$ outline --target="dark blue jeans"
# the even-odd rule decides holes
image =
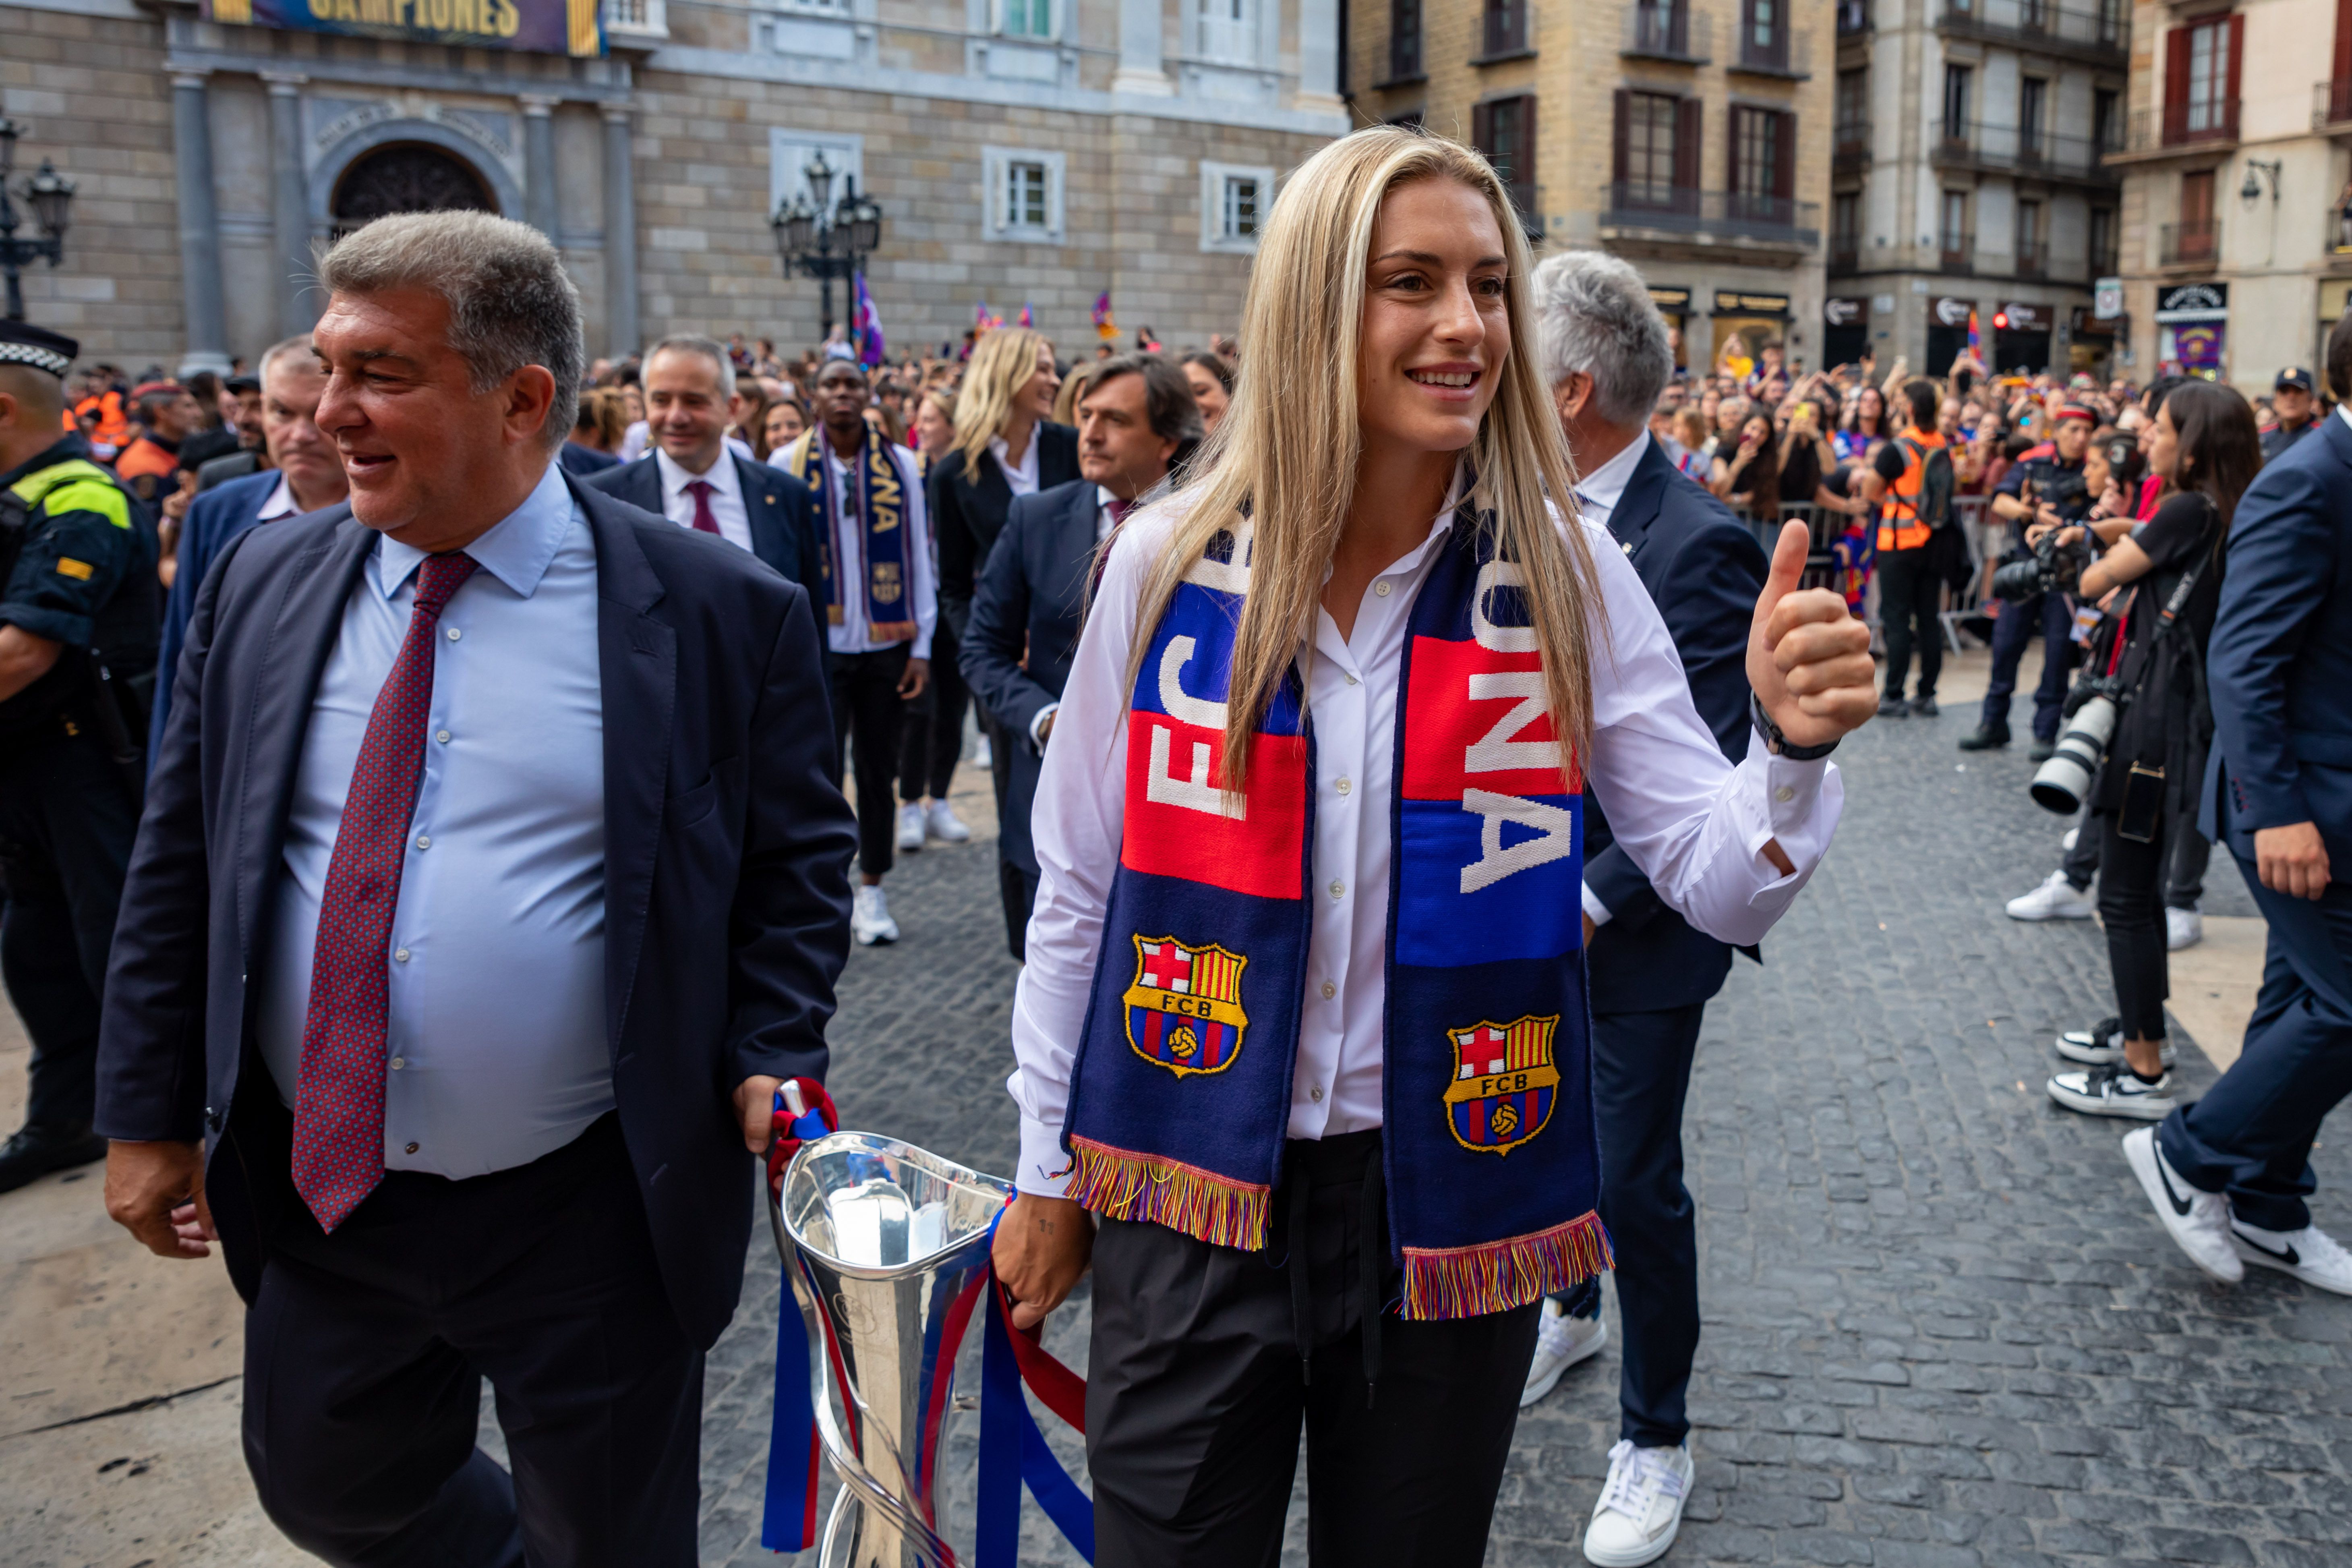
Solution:
[[[2241,858],[2239,866],[2269,929],[2264,978],[2239,1058],[2202,1099],[2170,1114],[2158,1131],[2166,1158],[2184,1180],[2206,1192],[2227,1192],[2235,1217],[2263,1229],[2292,1232],[2311,1224],[2305,1199],[2317,1186],[2307,1154],[2326,1114],[2352,1090],[2352,886],[2335,882],[2316,902],[2263,889],[2252,863]]]
[[[1621,1436],[1644,1447],[1680,1445],[1689,1431],[1685,1399],[1700,1331],[1694,1205],[1684,1182],[1681,1127],[1692,1064],[1706,1004],[1662,1011],[1598,1015],[1592,1019],[1594,1115],[1600,1132],[1602,1179],[1600,1210],[1613,1246],[1622,1333]],[[1570,1315],[1598,1316],[1601,1285],[1597,1277],[1559,1299]]]
[[[2060,731],[2061,708],[2068,689],[2068,654],[2073,609],[2063,594],[2047,593],[2021,602],[2002,602],[1998,610],[1992,642],[1992,667],[1982,710],[1982,724],[1989,730],[2008,734],[2011,701],[2024,651],[2038,632],[2044,643],[2044,664],[2036,691],[2032,732],[2039,740],[2054,740]]]

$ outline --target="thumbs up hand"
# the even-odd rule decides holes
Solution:
[[[1759,702],[1791,743],[1803,747],[1828,743],[1862,726],[1876,710],[1876,676],[1867,626],[1851,615],[1841,595],[1827,589],[1799,589],[1811,540],[1806,524],[1790,521],[1781,530],[1766,584],[1755,608],[1747,657],[1747,675]]]

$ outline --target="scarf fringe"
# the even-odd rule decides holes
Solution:
[[[1404,1279],[1401,1316],[1409,1321],[1451,1320],[1497,1313],[1569,1289],[1613,1266],[1613,1250],[1597,1211],[1592,1211],[1549,1230],[1454,1250],[1404,1247]]]
[[[1068,1196],[1088,1210],[1117,1219],[1156,1223],[1213,1245],[1256,1252],[1265,1245],[1271,1192],[1269,1187],[1240,1183],[1202,1168],[1118,1149],[1074,1136],[1069,1141],[1078,1168]]]

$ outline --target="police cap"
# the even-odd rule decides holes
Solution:
[[[0,321],[0,363],[18,363],[38,369],[63,379],[80,350],[78,341],[24,321]]]
[[[2311,371],[2301,367],[2289,367],[2280,372],[2274,383],[2274,390],[2297,389],[2306,392],[2315,391],[2315,382]]]

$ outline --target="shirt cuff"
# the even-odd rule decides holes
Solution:
[[[1612,912],[1601,900],[1588,883],[1581,886],[1581,904],[1583,912],[1591,921],[1596,928],[1608,924],[1613,918]]]
[[[1061,1147],[1061,1127],[1049,1125],[1024,1113],[1020,1119],[1021,1161],[1014,1185],[1020,1193],[1057,1198],[1068,1196],[1075,1178],[1076,1158]]]
[[[919,629],[910,649],[910,658],[929,660],[932,633],[927,629]]]
[[[1034,749],[1042,753],[1045,742],[1044,738],[1044,726],[1058,710],[1059,701],[1045,704],[1033,717],[1028,726],[1028,737]]]

